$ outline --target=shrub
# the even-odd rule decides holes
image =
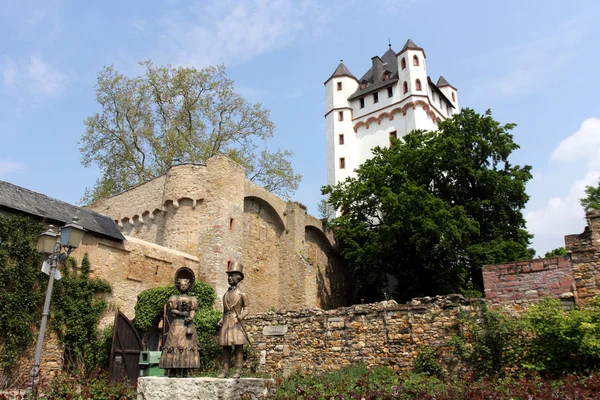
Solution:
[[[544,299],[530,309],[525,316],[527,327],[531,332],[530,349],[525,367],[531,369],[556,374],[589,370],[600,367],[600,300],[597,296],[590,305],[581,309],[565,310],[560,301],[555,299]]]
[[[416,373],[424,373],[429,375],[439,377],[443,377],[444,371],[438,360],[439,356],[438,349],[430,346],[423,346],[418,350],[416,358],[413,364],[413,368]]]
[[[194,285],[187,294],[195,296],[198,301],[199,307],[195,314],[193,321],[198,334],[201,359],[201,370],[211,369],[214,360],[218,358],[220,354],[220,348],[216,342],[217,323],[221,317],[221,313],[213,308],[213,306],[216,296],[213,288],[208,283],[196,281]],[[174,285],[143,290],[138,296],[135,308],[135,314],[134,325],[142,331],[149,331],[158,325],[163,316],[164,305],[167,303],[170,296],[179,294],[177,288]]]

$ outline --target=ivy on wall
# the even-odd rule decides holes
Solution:
[[[106,357],[106,347],[101,335],[97,327],[101,315],[105,310],[108,303],[98,295],[106,293],[111,293],[112,289],[109,283],[89,276],[91,267],[87,253],[83,257],[80,269],[73,258],[68,259],[63,269],[64,277],[56,283],[52,298],[52,327],[57,330],[59,339],[64,346],[64,368],[84,375],[104,365]]]
[[[221,317],[221,313],[213,308],[213,306],[216,296],[213,288],[208,283],[196,281],[194,285],[187,294],[196,297],[199,305],[193,320],[198,336],[202,367],[206,367],[220,355],[220,348],[216,342],[216,325]],[[160,321],[163,317],[163,307],[167,303],[170,296],[180,294],[174,285],[170,286],[160,287],[144,290],[138,295],[135,307],[135,315],[134,324],[136,328],[142,331],[147,332],[158,326]]]
[[[39,271],[42,260],[35,248],[37,237],[43,230],[43,226],[41,222],[18,216],[0,216],[0,374],[3,378],[0,385],[5,385],[9,383],[11,370],[22,353],[33,341],[33,333],[31,328],[39,322],[41,315],[41,308],[47,283],[47,277]]]

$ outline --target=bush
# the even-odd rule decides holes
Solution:
[[[416,373],[424,373],[429,375],[439,377],[443,377],[444,371],[438,360],[439,356],[438,349],[430,346],[422,346],[418,351],[417,356],[413,364],[413,368]]]
[[[38,391],[41,395],[37,399],[44,400],[69,400],[73,399],[82,400],[133,400],[137,398],[136,390],[136,386],[127,380],[114,382],[111,382],[107,373],[101,373],[82,380],[76,376],[63,374],[55,378],[47,385],[41,385]]]
[[[214,309],[213,306],[216,296],[214,290],[209,284],[196,281],[194,285],[190,290],[188,294],[197,298],[199,306],[193,320],[199,339],[199,347],[201,359],[201,370],[212,369],[214,362],[220,355],[221,350],[216,341],[217,323],[221,317],[222,313]],[[164,305],[167,303],[170,296],[180,294],[174,285],[172,286],[158,287],[142,291],[138,296],[135,308],[135,314],[134,325],[142,331],[149,331],[158,325],[163,316]]]
[[[530,348],[525,366],[530,369],[557,374],[591,370],[600,367],[600,298],[596,297],[590,305],[581,309],[565,310],[560,301],[555,299],[544,299],[530,309],[525,316],[527,327],[531,333]]]

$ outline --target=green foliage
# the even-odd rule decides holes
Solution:
[[[159,287],[143,290],[137,297],[137,301],[135,307],[135,315],[134,324],[136,328],[142,331],[148,331],[157,326],[162,318],[164,307],[170,297],[180,293],[174,285]],[[196,297],[198,301],[198,310],[209,308],[212,309],[216,296],[213,288],[208,283],[196,281],[193,287],[189,290],[188,295]]]
[[[103,174],[92,190],[87,190],[82,201],[89,202],[110,196],[163,174],[175,162],[204,162],[212,156],[223,154],[245,166],[248,178],[262,185],[268,190],[288,198],[297,188],[302,175],[294,174],[291,164],[292,152],[287,150],[259,150],[258,144],[273,136],[274,125],[269,118],[269,112],[259,104],[250,104],[234,90],[233,82],[227,76],[225,66],[210,66],[199,70],[192,67],[155,66],[149,61],[140,64],[146,69],[144,75],[131,78],[120,73],[112,66],[106,67],[99,73],[96,88],[96,99],[102,109],[101,113],[89,117],[85,120],[86,130],[80,141],[83,166],[96,164]]]
[[[433,376],[441,377],[444,375],[444,371],[441,365],[438,360],[439,356],[439,350],[433,347],[429,346],[423,346],[418,350],[416,359],[415,359],[413,364],[413,368],[416,373],[424,373]]]
[[[566,256],[567,255],[566,248],[564,247],[558,247],[560,248],[556,248],[548,252],[546,252],[544,257],[546,258],[562,256]]]
[[[217,323],[221,317],[221,313],[213,308],[215,297],[214,289],[208,283],[196,281],[193,287],[189,290],[188,295],[196,297],[198,301],[198,309],[195,314],[193,321],[196,328],[199,340],[202,368],[203,369],[210,367],[210,363],[220,355],[220,348],[217,344],[216,339]],[[153,328],[157,327],[163,316],[164,307],[167,303],[170,296],[179,294],[177,287],[173,286],[158,287],[142,291],[138,296],[135,308],[134,326],[142,331],[149,331]]]
[[[56,281],[52,297],[52,307],[53,313],[51,321],[53,328],[57,330],[60,341],[64,344],[65,358],[65,369],[84,375],[106,364],[106,334],[102,335],[98,332],[97,326],[101,315],[108,305],[99,295],[112,292],[111,286],[106,282],[89,276],[91,268],[87,253],[83,257],[79,271],[73,258],[69,258],[64,268],[65,275],[61,280]]]
[[[526,339],[523,335],[523,325],[521,320],[496,311],[490,311],[483,304],[480,316],[461,312],[458,320],[461,327],[461,334],[451,338],[450,344],[454,346],[455,354],[464,361],[475,377],[490,376],[503,376],[518,364],[523,356],[523,351],[527,344]]]
[[[40,272],[41,258],[35,249],[37,238],[44,226],[39,222],[18,216],[0,217],[0,374],[10,379],[10,370],[27,346],[33,342],[32,328],[39,322],[43,297],[46,287],[47,277]]]
[[[559,300],[553,299],[545,299],[534,306],[526,313],[526,321],[532,334],[527,364],[525,366],[535,370],[557,374],[565,372],[583,371],[598,368],[600,364],[600,298],[596,297],[590,305],[581,309],[565,310]]]
[[[585,191],[586,196],[580,199],[580,203],[585,211],[596,210],[600,210],[600,180],[596,187],[590,186],[586,186]]]
[[[404,136],[402,141],[395,140],[390,148],[375,148],[373,157],[357,168],[357,178],[350,178],[334,187],[324,187],[322,193],[329,195],[329,204],[334,209],[341,209],[344,213],[331,221],[343,254],[361,286],[359,296],[370,301],[381,299],[388,274],[394,275],[399,283],[393,297],[403,300],[417,296],[460,292],[471,281],[476,286],[482,285],[480,269],[482,265],[531,258],[534,252],[528,246],[531,237],[526,230],[522,210],[528,199],[525,189],[526,182],[531,179],[530,166],[513,166],[508,158],[518,147],[510,133],[515,124],[499,125],[488,110],[483,116],[470,109],[463,109],[459,114],[439,123],[437,132],[414,131]]]
[[[135,400],[137,397],[136,386],[127,380],[114,382],[111,382],[110,377],[105,373],[86,377],[74,375],[62,374],[56,377],[49,382],[42,382],[38,390],[38,394],[37,399],[42,400]]]

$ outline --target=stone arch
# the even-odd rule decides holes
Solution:
[[[256,201],[260,206],[264,208],[275,216],[276,223],[280,226],[282,232],[286,227],[284,222],[283,215],[264,198],[256,195],[252,195],[250,196],[244,196],[244,212],[246,212],[247,201]]]

